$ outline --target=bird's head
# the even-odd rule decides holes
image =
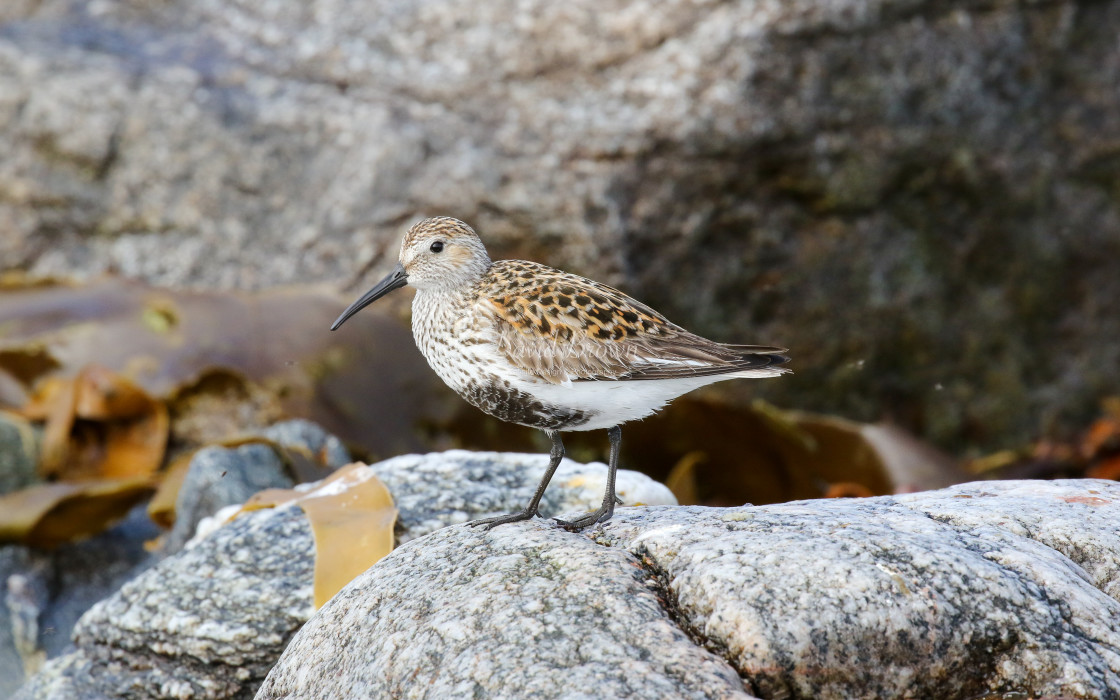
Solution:
[[[409,284],[420,290],[451,289],[471,283],[480,278],[489,269],[491,261],[481,241],[473,229],[464,222],[448,217],[436,217],[423,220],[411,227],[402,241],[398,264],[392,272],[347,308],[333,324],[330,330],[335,330],[359,310],[392,291]]]

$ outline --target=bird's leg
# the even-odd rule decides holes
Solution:
[[[545,431],[552,443],[549,465],[530,502],[524,510],[517,513],[472,521],[469,525],[476,526],[482,526],[488,530],[502,524],[528,520],[538,515],[538,508],[548,485],[560,463],[565,455],[565,451],[559,431]]]
[[[579,530],[600,522],[606,522],[613,514],[615,505],[623,502],[617,498],[615,491],[616,476],[621,440],[621,430],[619,425],[608,429],[608,436],[610,443],[609,467],[606,490],[603,502],[600,508],[570,522],[557,519],[558,523],[566,529],[573,531]]]

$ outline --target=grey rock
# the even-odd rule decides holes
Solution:
[[[964,0],[822,0],[780,3],[640,3],[628,0],[433,2],[324,0],[292,4],[205,0],[16,2],[0,19],[0,266],[89,276],[110,270],[160,283],[223,287],[350,279],[361,270],[387,271],[403,226],[424,214],[452,214],[478,225],[496,254],[522,253],[620,286],[693,329],[730,342],[781,342],[802,361],[795,376],[752,389],[780,403],[872,420],[888,411],[908,428],[940,443],[1002,446],[1024,442],[1045,427],[1078,424],[1114,386],[1120,359],[1120,315],[1110,312],[1120,293],[1120,198],[1118,194],[1120,3],[1065,1],[991,4]]]
[[[256,697],[260,698],[313,697],[326,699],[394,697],[462,698],[747,698],[740,677],[725,660],[695,644],[672,618],[659,595],[660,582],[624,549],[601,547],[583,536],[570,534],[551,523],[534,522],[526,527],[503,527],[487,532],[468,526],[448,528],[402,546],[346,587],[299,633]]]
[[[22,683],[26,666],[35,664],[39,650],[39,616],[48,595],[44,571],[49,565],[45,556],[22,546],[0,545],[0,697],[6,697]],[[38,438],[25,420],[0,411],[0,494],[12,492],[38,482]]]
[[[60,547],[52,553],[52,599],[41,620],[43,647],[51,657],[59,654],[68,646],[70,633],[81,616],[94,604],[118,590],[122,584],[144,571],[158,559],[145,546],[148,542],[156,540],[163,531],[149,519],[145,505],[139,505],[131,510],[125,519],[112,528],[96,536]]]
[[[302,450],[325,467],[333,469],[346,465],[352,461],[350,454],[339,439],[311,421],[299,419],[277,423],[266,428],[261,432],[264,437],[282,445]]]
[[[40,632],[40,618],[49,601],[50,594],[47,581],[44,575],[46,566],[30,566],[26,570],[7,576],[4,594],[4,602],[9,623],[8,628],[14,648],[23,665],[22,674],[16,672],[14,676],[34,673],[46,658],[46,652],[40,648],[39,642]]]
[[[145,549],[145,543],[157,537],[160,531],[149,519],[144,506],[138,506],[122,521],[108,530],[87,539],[62,546],[50,553],[18,547],[7,547],[0,550],[7,553],[6,562],[0,564],[0,593],[4,594],[6,605],[0,609],[0,670],[17,667],[36,668],[47,658],[58,656],[70,645],[70,634],[78,619],[98,601],[114,592],[153,563],[154,557]],[[10,674],[0,673],[0,690],[14,691],[23,680],[22,670]],[[3,641],[9,633],[14,643],[11,651]]]
[[[48,554],[26,550],[26,555],[15,556],[23,548],[8,548],[14,558],[9,565],[0,565],[0,595],[8,590],[8,605],[0,610],[0,696],[12,692],[23,682],[23,666],[59,656],[71,646],[71,634],[77,622],[94,604],[112,594],[171,551],[176,551],[193,535],[198,521],[229,503],[240,503],[261,488],[292,485],[283,462],[268,445],[247,445],[237,449],[214,448],[199,451],[180,493],[180,514],[185,514],[168,537],[169,546],[153,556],[144,546],[162,533],[149,519],[145,506],[138,506],[118,525],[89,539],[65,545]],[[267,439],[301,450],[335,468],[349,462],[349,455],[338,440],[310,422],[297,420],[275,424],[261,432]],[[75,673],[89,671],[89,665],[74,664]]]
[[[201,519],[212,515],[225,506],[244,502],[253,494],[266,488],[290,488],[294,483],[281,458],[271,446],[257,443],[230,448],[212,446],[201,449],[192,457],[188,472],[176,500],[176,520],[163,545],[168,553],[178,552],[194,534]]]
[[[164,547],[166,553],[177,552],[193,536],[200,521],[226,506],[242,503],[255,493],[266,488],[290,488],[295,482],[284,461],[271,446],[263,444],[248,444],[235,448],[209,447],[199,450],[193,457],[176,502],[176,521],[166,540]],[[262,436],[287,447],[292,447],[324,460],[325,466],[333,468],[348,463],[351,459],[340,441],[315,424],[301,419],[276,424],[262,431]]]
[[[29,651],[33,654],[38,645],[38,630],[32,631],[27,628],[38,625],[38,610],[41,602],[39,593],[46,587],[42,577],[34,575],[41,571],[45,563],[45,556],[19,545],[8,545],[0,547],[0,648],[0,696],[7,697],[23,682],[26,661]],[[32,595],[11,595],[11,579],[17,579],[17,585]]]
[[[245,513],[154,566],[91,609],[74,629],[75,651],[53,660],[21,689],[19,698],[94,697],[163,698],[226,698],[251,696],[293,633],[312,615],[314,544],[308,522],[297,505]],[[424,456],[405,456],[371,467],[388,485],[401,512],[400,540],[495,510],[508,512],[523,506],[529,496],[524,485],[537,482],[548,460],[540,455],[477,454],[455,451]],[[592,509],[601,501],[605,466],[567,463],[558,471],[550,502],[561,509]],[[623,499],[640,497],[648,502],[674,503],[670,492],[644,475],[623,470],[618,477],[619,492]],[[473,505],[464,501],[468,496],[480,499]]]
[[[1016,516],[1068,519],[1088,516],[1094,506],[1066,503],[1066,495],[1094,490],[1093,485],[1059,486],[1048,494],[1048,486],[1040,483],[1026,499],[1010,494],[992,499],[985,526],[957,525],[925,514],[918,495],[904,504],[891,498],[795,503],[719,513],[654,510],[637,522],[621,521],[608,530],[604,541],[649,559],[664,575],[685,624],[726,650],[726,656],[763,697],[970,697],[1011,692],[1084,698],[1108,698],[1120,693],[1120,602],[1098,589],[1085,571],[1061,553],[1017,531]],[[1084,536],[1098,543],[1112,580],[1120,573],[1120,552],[1114,526],[1088,527]],[[1115,520],[1120,510],[1120,486],[1097,481],[1108,502],[1101,516]],[[957,488],[951,498],[985,497],[984,484]]]
[[[577,535],[537,522],[481,532],[468,527],[449,528],[402,546],[350,584],[299,631],[260,689],[257,698],[449,697],[467,695],[490,697],[640,697],[751,692],[763,697],[870,698],[998,696],[1010,692],[1032,697],[1112,698],[1120,694],[1120,601],[1107,593],[1120,577],[1120,483],[1086,481],[978,483],[903,497],[810,501],[752,508],[651,507],[622,509],[603,527]],[[689,650],[670,622],[693,639]],[[739,686],[714,656],[736,670]],[[635,615],[630,626],[619,615]]]
[[[29,424],[21,419],[0,411],[0,494],[8,493],[31,485],[40,481],[38,473],[38,439]]]
[[[930,493],[897,496],[898,501],[938,521],[960,529],[995,527],[1038,542],[1062,554],[1084,571],[1093,585],[1112,598],[1120,601],[1120,531],[1116,518],[1116,484],[1111,482],[1069,480],[1048,482],[1028,481],[1000,481],[953,487]],[[1065,502],[1071,506],[1051,507]]]
[[[397,540],[402,543],[449,525],[520,510],[529,502],[549,461],[547,455],[450,450],[436,455],[405,455],[374,464],[370,468],[388,487],[399,510]],[[574,510],[593,510],[601,504],[605,488],[606,466],[598,463],[583,465],[566,458],[558,468],[541,503],[540,512],[545,518]],[[663,485],[638,472],[620,469],[616,486],[619,498],[630,504],[676,503],[672,493]]]
[[[310,528],[298,509],[261,510],[243,515],[210,535],[204,543],[178,553],[123,586],[117,593],[94,606],[80,621],[73,634],[77,650],[50,662],[44,670],[32,678],[17,697],[31,698],[74,697],[168,697],[223,698],[243,696],[245,684],[265,674],[291,634],[312,612],[313,539]]]

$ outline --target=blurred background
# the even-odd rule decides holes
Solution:
[[[625,428],[623,465],[668,481],[682,502],[720,504],[913,491],[976,478],[1120,475],[1120,9],[1118,2],[979,3],[968,0],[587,1],[315,0],[265,3],[237,0],[7,0],[0,8],[0,268],[0,487],[10,514],[33,500],[41,505],[0,526],[7,539],[56,546],[109,522],[166,483],[175,502],[175,462],[200,446],[238,439],[284,418],[310,418],[367,461],[436,448],[546,451],[544,436],[482,416],[441,384],[414,348],[407,325],[410,291],[378,303],[332,334],[326,329],[344,306],[394,265],[401,234],[422,216],[453,215],[474,225],[495,257],[526,257],[607,282],[647,302],[681,325],[719,341],[789,346],[794,374],[777,380],[727,383],[683,398],[657,417]],[[604,459],[606,436],[582,433],[569,439],[570,457]],[[33,531],[78,492],[79,514],[49,538]],[[78,484],[41,501],[42,486]]]
[[[67,641],[21,619],[65,631],[79,613],[148,560],[137,542],[168,551],[150,520],[171,527],[194,449],[256,441],[281,451],[290,481],[321,478],[328,449],[291,452],[261,430],[286,418],[306,418],[338,436],[358,459],[446,448],[547,451],[543,435],[484,417],[441,384],[416,351],[407,325],[410,291],[381,301],[332,334],[327,327],[348,303],[394,265],[402,232],[425,215],[455,215],[477,228],[495,258],[526,257],[609,283],[647,302],[681,325],[720,341],[789,346],[794,374],[776,380],[726,383],[682,398],[658,416],[626,427],[622,465],[667,481],[683,503],[727,504],[896,493],[982,478],[1120,475],[1120,2],[991,3],[968,0],[518,1],[407,0],[4,0],[0,13],[0,494],[0,552],[0,579],[7,578],[11,625],[0,624],[0,651],[14,643],[25,670]],[[572,434],[569,455],[583,461],[606,458],[605,434]],[[131,531],[118,528],[81,543],[128,513]],[[55,580],[47,594],[27,581]]]

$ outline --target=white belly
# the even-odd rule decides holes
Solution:
[[[627,422],[644,418],[658,411],[674,398],[706,385],[736,377],[736,375],[718,375],[714,376],[672,379],[607,381],[579,381],[560,384],[533,383],[519,388],[532,393],[544,402],[562,406],[569,409],[584,411],[594,416],[582,425],[569,428],[573,431],[582,431],[604,429]]]

